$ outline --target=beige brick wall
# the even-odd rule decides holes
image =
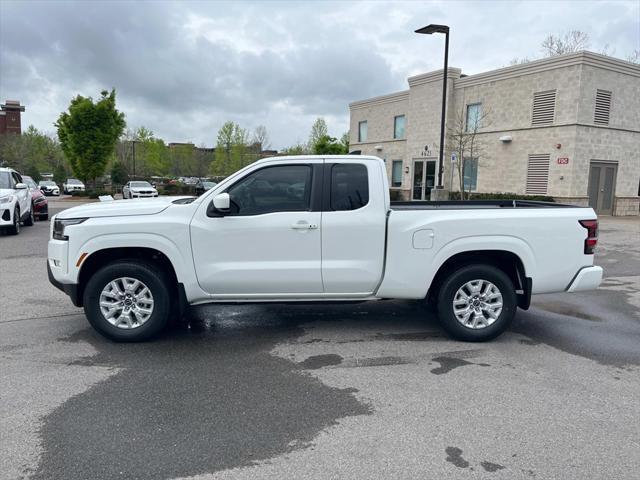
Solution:
[[[479,192],[504,192],[525,193],[528,154],[550,154],[548,195],[566,199],[570,203],[584,204],[587,193],[590,160],[616,161],[618,165],[615,195],[621,201],[615,212],[628,212],[635,208],[640,178],[640,67],[597,54],[579,53],[464,77],[456,68],[449,69],[447,125],[452,128],[457,115],[464,117],[467,104],[482,103],[483,112],[489,112],[488,121],[479,134],[480,156],[477,184]],[[425,145],[429,147],[429,157],[438,158],[442,88],[442,71],[408,78],[409,90],[351,104],[351,148],[387,159],[387,173],[391,176],[391,160],[401,159],[405,162],[403,170],[403,187],[408,197],[412,182],[413,159],[424,158]],[[531,115],[534,92],[556,89],[556,104],[554,125],[547,127],[531,127]],[[610,127],[593,126],[596,88],[613,91]],[[406,140],[393,141],[393,117],[401,114],[406,114]],[[367,120],[369,136],[366,143],[357,143],[357,127],[360,120]],[[443,184],[449,188],[451,166],[450,159],[451,149],[446,145]],[[557,158],[569,157],[569,165],[557,164]],[[510,134],[511,143],[500,142],[499,137]],[[453,189],[458,190],[459,180],[455,171]]]

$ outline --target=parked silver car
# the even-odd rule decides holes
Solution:
[[[156,197],[158,196],[158,192],[149,182],[145,181],[129,181],[123,188],[123,199],[141,198]]]

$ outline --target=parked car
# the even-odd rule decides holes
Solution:
[[[218,184],[215,182],[204,180],[199,179],[195,186],[195,194],[198,196],[202,195],[205,192],[214,187],[214,186]]]
[[[21,223],[28,227],[34,225],[34,215],[31,202],[31,192],[19,173],[11,168],[0,167],[0,227],[4,227],[7,232],[15,235],[19,234]]]
[[[58,196],[60,195],[60,190],[58,186],[54,181],[48,180],[41,180],[39,183],[39,187],[42,192],[47,196],[51,195]]]
[[[158,193],[157,189],[152,186],[149,182],[145,181],[129,181],[123,188],[123,199],[157,197]]]
[[[31,200],[32,208],[34,213],[34,217],[40,220],[48,220],[48,202],[44,194],[39,187],[31,177],[27,176],[23,176],[23,181],[28,185],[31,195]]]
[[[180,198],[161,197],[144,202],[116,202],[94,203],[67,209],[56,215],[48,248],[48,265],[51,282],[69,295],[76,306],[82,306],[89,321],[102,335],[117,341],[140,341],[158,334],[186,305],[219,302],[363,301],[395,298],[419,299],[435,306],[442,327],[453,337],[471,342],[493,339],[509,326],[518,307],[528,309],[532,294],[594,290],[602,280],[602,268],[593,264],[597,237],[597,220],[593,209],[545,202],[509,200],[491,201],[391,203],[384,160],[367,156],[302,156],[264,159],[239,170],[200,197]]]
[[[64,183],[63,184],[63,191],[65,194],[69,194],[73,192],[74,191],[85,191],[85,186],[80,180],[72,178],[70,178]]]

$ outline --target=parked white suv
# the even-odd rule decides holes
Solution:
[[[145,181],[129,181],[123,188],[123,199],[141,198],[156,197],[158,196],[158,192],[149,182]]]
[[[85,191],[85,186],[80,180],[72,178],[68,178],[63,184],[63,192],[68,195],[74,191]]]
[[[455,338],[471,341],[490,340],[505,331],[519,308],[529,308],[531,294],[580,291],[598,288],[604,271],[593,263],[597,240],[597,218],[592,208],[521,200],[390,203],[386,166],[380,158],[364,156],[301,156],[263,159],[235,173],[199,197],[161,197],[141,202],[115,201],[88,204],[65,210],[54,217],[47,251],[50,282],[70,295],[75,306],[83,306],[89,322],[102,334],[117,341],[140,341],[159,333],[171,318],[177,318],[185,305],[215,302],[373,301],[392,298],[425,300],[435,305],[441,325]]]
[[[13,169],[7,168],[0,168],[0,227],[4,228],[11,234],[17,235],[20,231],[20,227],[21,221],[26,226],[32,226],[34,222],[34,217],[32,209],[31,194],[27,184],[23,182],[21,175]]]

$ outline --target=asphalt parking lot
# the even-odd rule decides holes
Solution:
[[[472,344],[448,340],[432,317],[414,302],[380,302],[373,304],[302,306],[205,306],[192,309],[188,325],[171,329],[158,341],[142,344],[114,344],[97,335],[65,295],[48,284],[45,261],[49,221],[23,228],[19,236],[0,235],[0,479],[247,479],[251,478],[360,479],[520,479],[636,479],[640,465],[640,219],[601,218],[601,242],[595,261],[606,269],[606,279],[600,290],[581,294],[537,296],[530,311],[519,311],[512,329],[492,343]],[[73,203],[53,199],[50,205],[51,214]]]

